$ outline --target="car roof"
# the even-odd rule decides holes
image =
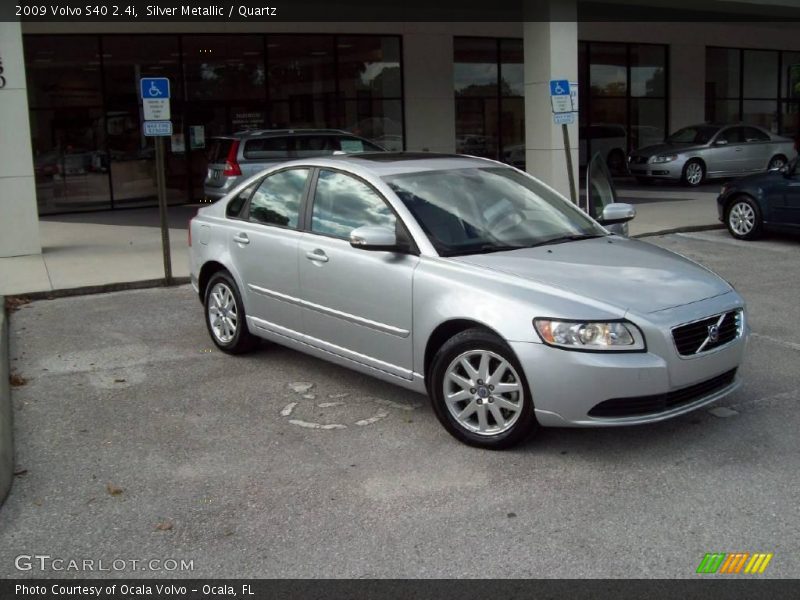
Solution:
[[[476,157],[463,155],[425,152],[374,152],[370,153],[347,154],[328,156],[295,161],[291,163],[323,167],[333,167],[350,165],[368,171],[374,175],[380,177],[427,171],[494,167],[513,168],[506,165],[492,160]]]
[[[254,129],[252,130],[245,130],[236,132],[232,134],[213,136],[213,139],[241,139],[253,137],[268,137],[275,136],[321,134],[330,135],[345,135],[355,137],[359,137],[349,132],[337,129]]]

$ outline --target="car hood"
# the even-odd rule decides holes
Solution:
[[[692,151],[701,149],[707,147],[701,144],[685,143],[670,143],[666,142],[660,144],[644,147],[636,150],[631,154],[650,157],[656,155]]]
[[[647,243],[617,236],[598,238],[489,254],[458,256],[455,260],[534,281],[541,285],[562,289],[628,311],[644,314],[695,302],[730,292],[732,287],[717,275],[684,257]]]

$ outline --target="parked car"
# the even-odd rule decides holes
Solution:
[[[298,158],[331,155],[335,152],[354,153],[384,151],[382,147],[368,140],[340,130],[298,130],[251,130],[227,136],[214,137],[210,140],[208,158],[208,170],[204,185],[204,194],[207,200],[216,200],[224,196],[243,180],[267,167]]]
[[[628,159],[629,170],[641,183],[656,179],[670,179],[680,181],[689,186],[698,186],[708,178],[735,177],[780,168],[796,155],[792,140],[772,134],[762,128],[743,124],[728,125],[702,124],[683,128],[669,136],[664,143],[641,148],[631,153]]]
[[[717,200],[718,216],[733,237],[745,240],[752,240],[761,236],[765,230],[773,229],[800,230],[800,170],[797,157],[783,168],[772,170],[766,173],[741,178],[723,185]]]
[[[521,441],[538,426],[619,426],[659,421],[697,409],[736,390],[747,334],[744,301],[728,283],[696,263],[648,243],[609,233],[602,225],[630,220],[632,207],[614,203],[604,207],[598,222],[536,178],[501,163],[479,158],[418,153],[382,153],[299,160],[266,170],[248,179],[219,202],[201,209],[191,223],[191,281],[203,304],[207,328],[216,347],[233,354],[251,350],[261,337],[430,396],[437,418],[454,437],[470,445],[500,449]]]

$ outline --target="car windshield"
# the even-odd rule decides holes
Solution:
[[[579,209],[537,181],[514,169],[492,167],[429,171],[392,176],[384,179],[417,220],[441,256],[450,256],[508,250],[608,235],[605,231]]]
[[[709,126],[689,126],[681,129],[669,136],[666,141],[673,143],[690,143],[703,144],[708,143],[715,134],[719,131],[719,127]]]

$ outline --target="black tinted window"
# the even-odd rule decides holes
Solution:
[[[730,144],[735,143],[740,143],[744,141],[743,128],[739,127],[733,127],[724,130],[720,133],[715,141],[718,142],[723,140]]]
[[[320,170],[314,198],[311,228],[313,232],[331,235],[347,240],[352,230],[365,225],[375,225],[394,229],[396,225],[396,218],[381,196],[365,183],[348,175],[333,171]]]
[[[757,142],[770,141],[770,136],[764,132],[758,129],[751,127],[745,127],[744,130],[744,137],[747,142]]]
[[[229,202],[226,208],[226,217],[233,218],[239,217],[245,204],[255,190],[257,184],[254,184],[244,189],[232,199]]]
[[[295,151],[295,155],[300,158],[320,156],[333,154],[335,147],[333,138],[330,136],[299,136],[294,139]]]
[[[249,220],[260,223],[292,228],[296,228],[298,224],[300,207],[306,183],[309,173],[309,169],[292,169],[276,173],[263,179],[250,200]]]
[[[256,159],[289,158],[289,140],[285,137],[265,137],[246,140],[243,153],[245,159]]]

